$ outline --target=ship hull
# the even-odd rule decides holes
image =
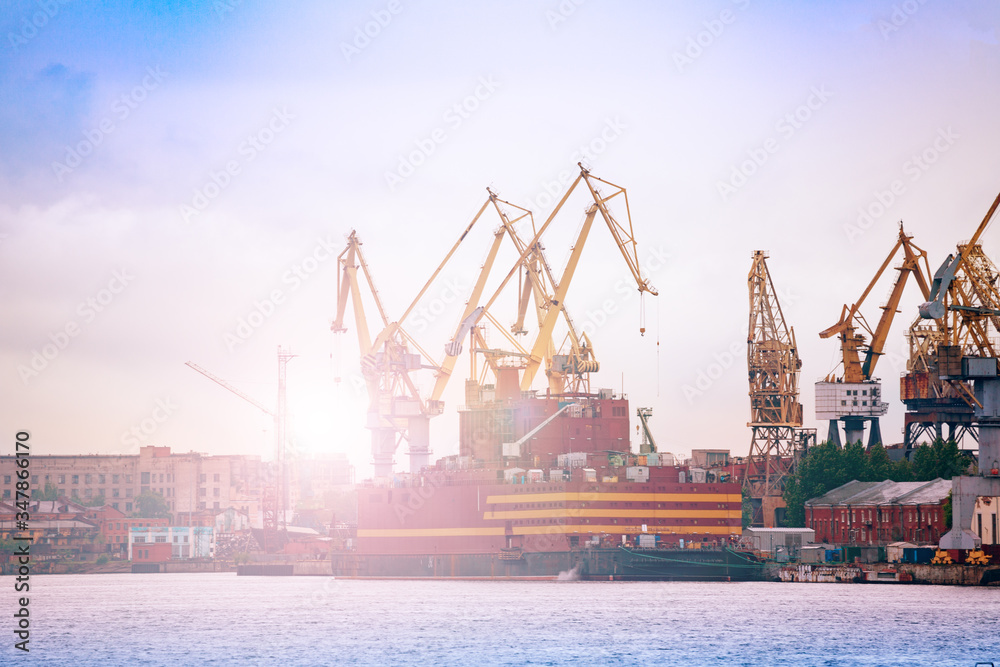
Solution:
[[[580,550],[514,553],[441,554],[435,555],[334,553],[332,561],[333,576],[352,578],[415,578],[540,579],[562,579],[636,581],[750,581],[764,579],[763,564],[750,555],[726,549],[650,549],[590,548]]]

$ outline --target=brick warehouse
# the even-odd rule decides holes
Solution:
[[[865,544],[878,545],[903,540],[919,543],[937,543],[941,535],[946,532],[944,509],[953,482],[939,478],[929,482],[849,482],[805,503],[806,524],[815,531],[815,541],[842,544]]]

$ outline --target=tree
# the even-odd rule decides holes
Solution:
[[[58,488],[51,482],[45,482],[44,489],[42,490],[33,490],[31,494],[32,501],[33,500],[54,501],[58,499]]]
[[[864,446],[858,441],[856,442],[847,444],[842,451],[842,465],[843,477],[846,481],[857,480],[868,481],[870,470]]]
[[[160,494],[150,492],[146,491],[135,498],[135,510],[131,516],[138,518],[170,518],[169,508],[166,502]]]
[[[905,482],[914,480],[913,466],[909,461],[904,458],[900,460],[892,462],[889,467],[888,478],[895,482]]]
[[[936,464],[934,458],[934,454],[930,446],[926,443],[922,443],[915,450],[913,456],[913,473],[916,481],[929,481],[935,478]]]
[[[881,443],[876,443],[868,452],[867,473],[864,481],[881,481],[891,478],[891,462],[887,452]]]
[[[99,495],[85,501],[84,505],[91,507],[100,507],[105,505],[105,495]]]
[[[747,528],[752,524],[753,518],[753,505],[748,491],[746,487],[743,487],[742,492],[742,528]]]

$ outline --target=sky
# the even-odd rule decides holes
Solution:
[[[34,454],[131,453],[148,444],[215,454],[273,454],[272,424],[267,414],[184,365],[194,361],[267,407],[276,404],[278,345],[298,355],[287,366],[288,398],[296,446],[305,453],[346,452],[362,479],[372,472],[355,325],[335,336],[337,256],[356,229],[390,319],[400,316],[486,199],[487,187],[545,220],[582,161],[595,175],[627,189],[629,208],[611,206],[620,222],[631,216],[641,266],[660,296],[637,297],[624,260],[600,220],[590,234],[566,300],[571,316],[591,336],[601,367],[591,386],[624,390],[633,408],[649,405],[658,449],[686,457],[693,448],[722,448],[745,456],[750,442],[746,369],[747,279],[753,250],[764,249],[787,321],[794,329],[803,363],[800,382],[807,426],[815,427],[812,384],[837,369],[838,342],[818,337],[862,291],[895,242],[901,220],[935,270],[957,243],[971,236],[1000,187],[1000,86],[1000,7],[994,2],[599,2],[291,2],[77,2],[5,1],[0,26],[0,421],[6,434],[30,430]],[[438,359],[455,328],[499,220],[487,212],[404,325]],[[898,377],[905,369],[905,331],[922,299],[909,285],[878,371],[890,409],[881,426],[886,442],[902,441]],[[578,189],[555,219],[543,242],[557,274],[566,263],[590,199]],[[464,402],[461,373],[445,393],[446,412],[431,423],[434,456],[457,453],[457,407]],[[887,275],[861,310],[873,322],[892,283]],[[995,257],[999,239],[987,231],[983,248]],[[417,382],[426,392],[434,380],[425,373]]]

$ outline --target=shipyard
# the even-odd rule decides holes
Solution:
[[[287,406],[287,365],[299,355],[278,347],[278,404],[273,409],[191,361],[187,366],[274,419],[274,458],[177,455],[168,447],[142,446],[138,456],[34,457],[32,513],[54,518],[49,528],[31,530],[14,519],[27,503],[13,504],[18,476],[4,476],[0,536],[11,541],[28,531],[49,572],[87,571],[87,562],[138,573],[235,570],[240,574],[302,574],[354,577],[645,580],[914,582],[986,585],[998,583],[997,511],[1000,489],[991,386],[1000,373],[989,342],[995,334],[996,270],[977,243],[997,210],[998,196],[973,235],[932,275],[927,255],[899,225],[897,240],[861,295],[820,338],[840,339],[841,363],[816,386],[816,419],[829,422],[823,442],[805,424],[798,383],[802,365],[793,328],[786,323],[765,250],[752,252],[747,284],[750,305],[746,349],[750,411],[748,456],[732,456],[730,449],[696,450],[686,462],[659,448],[651,428],[654,407],[633,408],[623,389],[592,387],[591,376],[599,371],[600,319],[587,312],[590,332],[573,321],[570,286],[595,222],[606,227],[638,293],[639,337],[646,336],[646,299],[659,296],[643,269],[625,188],[596,176],[583,163],[544,223],[488,188],[485,201],[398,320],[389,317],[357,230],[337,255],[336,312],[330,328],[338,339],[353,328],[368,405],[365,417],[374,476],[356,482],[347,458],[327,462],[325,480],[314,475],[319,459],[295,456]],[[904,443],[885,447],[879,420],[888,411],[875,370],[910,276],[924,299],[907,335],[912,354],[900,382],[907,411]],[[421,302],[478,222],[489,213],[497,215],[490,245],[475,281],[447,280],[433,303]],[[541,238],[579,185],[591,197],[562,273],[554,271]],[[458,452],[432,461],[431,419],[445,413],[444,390],[464,355],[469,366],[458,416]],[[412,313],[416,330],[430,329],[449,305],[462,306],[457,325],[436,362],[403,326]],[[902,259],[876,327],[868,327],[860,308],[896,256]],[[811,464],[822,456],[859,457],[858,479],[810,478]],[[743,346],[734,344],[702,373],[708,381],[735,364]],[[265,307],[255,302],[261,326],[285,298],[275,289]],[[498,329],[503,293],[512,291],[513,324]],[[133,446],[157,429],[142,423],[122,439]],[[162,423],[176,407],[159,400],[151,418]],[[310,272],[337,251],[328,237]],[[396,457],[405,442],[409,471],[398,470]],[[504,245],[512,246],[510,267],[497,260]],[[323,507],[333,491],[348,503]],[[615,301],[605,301],[606,318],[619,309]],[[799,488],[811,485],[826,492],[809,496]],[[614,203],[625,209],[624,219],[615,218]],[[3,567],[15,571],[13,552]]]
[[[1000,140],[1000,5],[989,0],[675,3],[551,0],[535,3],[380,0],[190,3],[10,0],[0,18],[8,38],[0,82],[0,334],[0,425],[0,619],[0,664],[479,665],[1000,665],[995,631],[1000,573]]]

